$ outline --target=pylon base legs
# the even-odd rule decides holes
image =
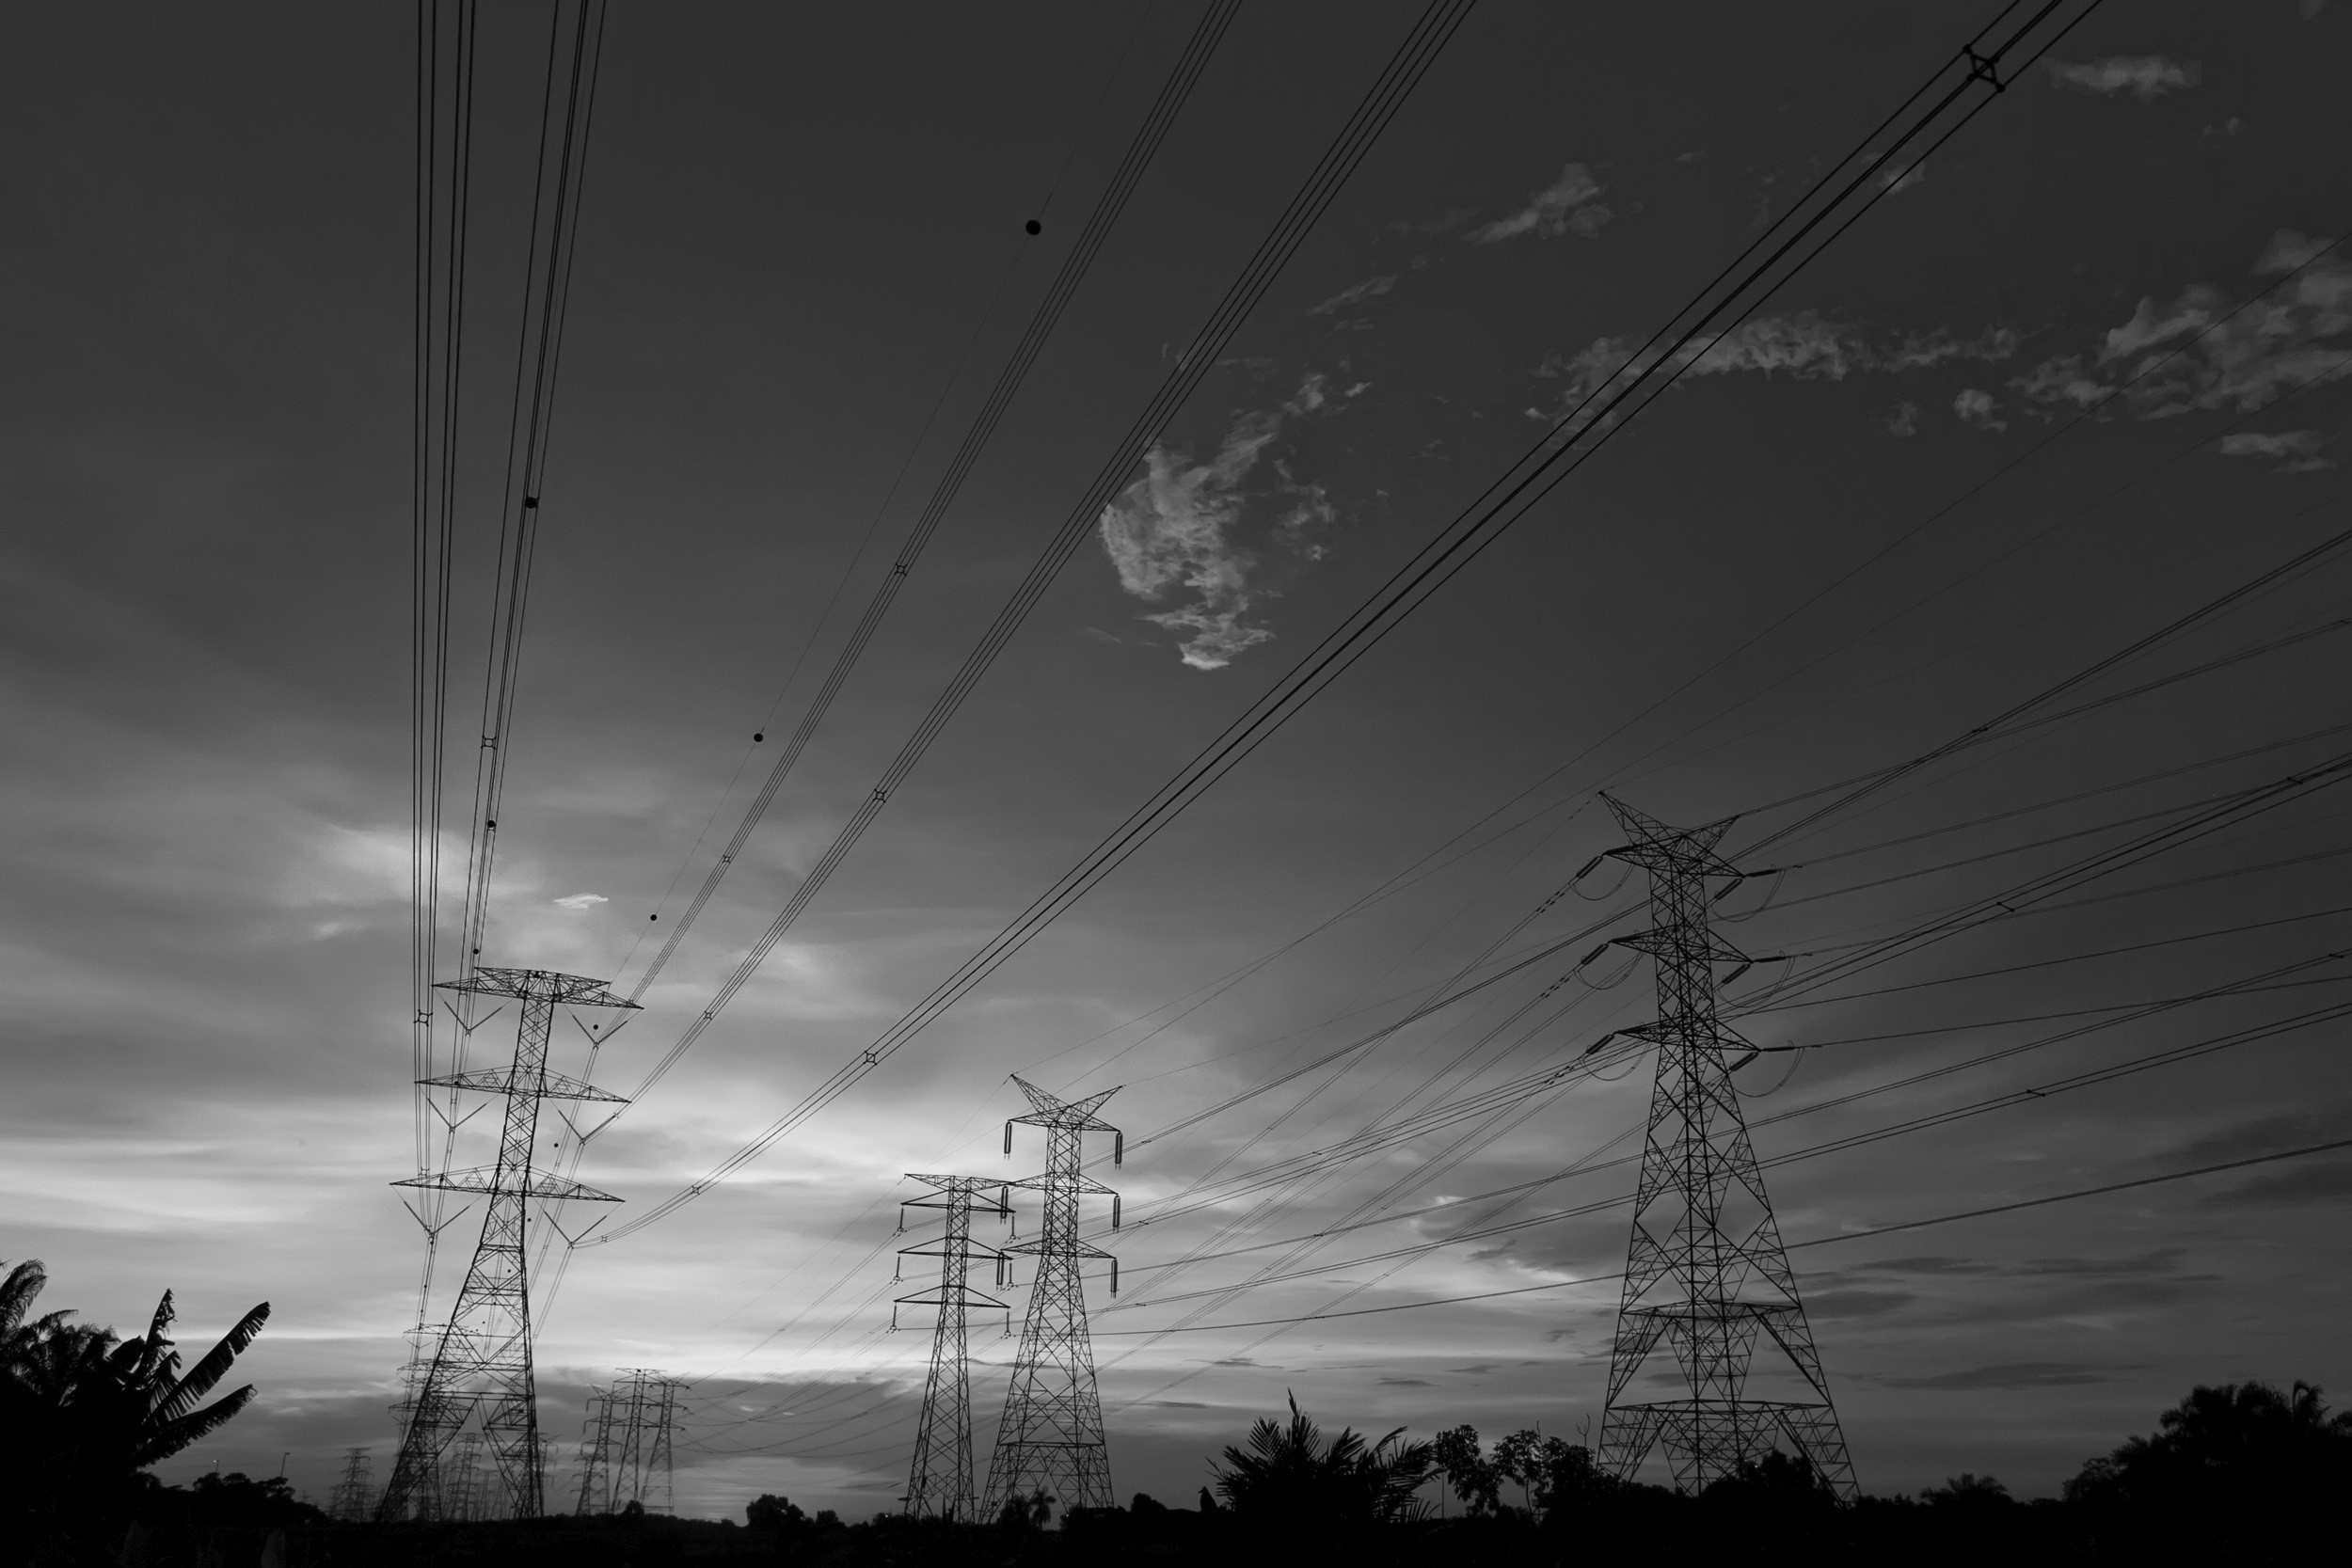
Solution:
[[[1685,1400],[1613,1406],[1605,1412],[1599,1459],[1601,1468],[1622,1480],[1632,1480],[1652,1449],[1662,1447],[1677,1490],[1692,1493],[1738,1472],[1740,1466],[1786,1448],[1807,1461],[1817,1478],[1842,1500],[1852,1500],[1856,1491],[1852,1468],[1834,1409],[1829,1404],[1752,1401]]]

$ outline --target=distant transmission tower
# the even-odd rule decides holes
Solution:
[[[483,1433],[477,1430],[461,1433],[453,1445],[453,1456],[445,1452],[441,1467],[441,1516],[450,1520],[469,1521],[489,1517],[489,1500],[485,1495]]]
[[[1602,1427],[1600,1463],[1621,1478],[1631,1479],[1654,1446],[1661,1445],[1677,1488],[1695,1493],[1772,1449],[1783,1436],[1842,1497],[1856,1493],[1851,1464],[1749,1136],[1731,1070],[1755,1049],[1717,1019],[1716,965],[1746,965],[1745,957],[1709,930],[1708,879],[1741,875],[1714,852],[1731,819],[1690,830],[1674,829],[1604,796],[1631,842],[1608,853],[1650,874],[1653,928],[1617,941],[1655,959],[1657,1020],[1623,1032],[1655,1044],[1658,1059]],[[1788,1402],[1743,1397],[1758,1338],[1770,1338],[1813,1398]],[[1629,1400],[1635,1376],[1661,1343],[1671,1350],[1686,1392],[1672,1400]]]
[[[612,1512],[612,1467],[614,1406],[611,1389],[591,1386],[581,1450],[580,1490],[576,1514],[585,1516]]]
[[[354,1447],[346,1449],[344,1469],[329,1497],[328,1513],[330,1518],[342,1522],[356,1523],[364,1521],[370,1513],[373,1497],[370,1449]]]
[[[562,1099],[620,1102],[621,1098],[547,1069],[547,1058],[555,1008],[564,1006],[634,1007],[597,980],[540,971],[478,967],[467,980],[442,983],[441,989],[516,1002],[519,1015],[515,1057],[508,1067],[470,1069],[422,1081],[430,1085],[502,1095],[503,1127],[496,1165],[427,1174],[394,1183],[477,1196],[485,1207],[481,1237],[451,1314],[415,1391],[400,1451],[376,1516],[387,1521],[433,1516],[443,1507],[436,1482],[440,1457],[476,1414],[498,1474],[501,1515],[533,1518],[545,1513],[543,1451],[538,1435],[526,1258],[528,1209],[534,1200],[619,1201],[584,1184],[532,1171],[542,1101]]]
[[[991,1495],[997,1506],[1042,1490],[1065,1510],[1114,1506],[1080,1268],[1082,1258],[1109,1259],[1113,1294],[1117,1289],[1117,1259],[1078,1240],[1080,1195],[1089,1193],[1112,1196],[1114,1229],[1119,1224],[1118,1196],[1082,1174],[1083,1134],[1090,1131],[1115,1134],[1115,1163],[1123,1163],[1123,1134],[1093,1114],[1117,1089],[1068,1102],[1014,1077],[1034,1109],[1006,1123],[1006,1151],[1009,1155],[1014,1124],[1040,1126],[1049,1134],[1045,1173],[1007,1184],[1043,1193],[1043,1212],[1040,1236],[1009,1250],[1037,1257],[1037,1271],[991,1468]]]
[[[1009,1255],[971,1240],[971,1222],[974,1212],[1009,1216],[1011,1212],[1001,1196],[1005,1183],[961,1176],[912,1174],[911,1178],[935,1190],[929,1196],[907,1200],[902,1206],[944,1211],[944,1231],[936,1244],[900,1249],[900,1256],[940,1259],[939,1285],[927,1291],[896,1299],[898,1305],[936,1307],[932,1351],[905,1500],[909,1516],[972,1522],[979,1517],[973,1460],[966,1317],[972,1307],[1009,1310],[1007,1304],[970,1289],[968,1278],[975,1253],[993,1261],[995,1285],[1005,1284]],[[994,1202],[979,1196],[991,1187],[1000,1192]]]
[[[672,1513],[675,1509],[673,1437],[680,1379],[664,1378],[660,1381],[658,1404],[648,1404],[650,1438],[644,1446],[640,1497],[649,1512]]]
[[[647,1512],[669,1512],[674,1505],[673,1434],[680,1380],[650,1369],[627,1369],[610,1388],[592,1388],[581,1454],[580,1490],[576,1512],[581,1515],[614,1513],[633,1500]]]

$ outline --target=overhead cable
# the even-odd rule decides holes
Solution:
[[[695,1183],[600,1239],[616,1240],[675,1211],[808,1118],[904,1045],[1002,965],[1273,734],[1598,451],[1612,434],[1672,386],[1724,333],[1753,313],[1883,198],[1892,182],[1879,178],[1898,159],[1907,167],[1939,148],[1992,102],[2010,75],[2027,68],[2095,8],[2096,0],[2048,0],[2011,26],[2012,5],[1911,96],[1644,344],[1621,370],[1559,418],[1539,441],[1148,801],[873,1043],[815,1087],[785,1117]],[[1132,457],[1070,522],[1044,576],[1048,578],[1092,527],[1097,513],[1132,471]],[[1427,66],[1401,55],[1389,72],[1406,88]],[[1432,36],[1438,44],[1459,18],[1454,9]],[[861,817],[878,813],[887,791],[880,786]],[[741,969],[722,995],[729,997],[750,972]],[[987,642],[975,657],[983,668],[995,650]],[[1449,7],[1432,6],[1423,27]]]

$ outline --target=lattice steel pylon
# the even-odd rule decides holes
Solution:
[[[1677,1487],[1693,1493],[1772,1450],[1783,1437],[1842,1498],[1856,1495],[1852,1466],[1745,1124],[1730,1057],[1755,1049],[1717,1018],[1716,966],[1748,961],[1710,929],[1708,879],[1741,876],[1714,851],[1732,819],[1692,829],[1674,829],[1604,795],[1630,842],[1608,854],[1648,871],[1653,928],[1616,941],[1655,959],[1658,1018],[1623,1033],[1654,1043],[1658,1058],[1603,1418],[1599,1463],[1620,1478],[1632,1479],[1653,1447],[1662,1446]],[[1777,1346],[1808,1399],[1769,1400],[1745,1397],[1758,1338]],[[1662,1342],[1673,1351],[1684,1393],[1671,1400],[1629,1400],[1633,1380]]]
[[[680,1381],[653,1369],[626,1369],[611,1388],[592,1387],[581,1453],[580,1491],[576,1512],[582,1515],[617,1512],[632,1500],[647,1512],[668,1512],[674,1503],[672,1436]]]
[[[1094,1114],[1117,1089],[1067,1102],[1015,1077],[1033,1110],[1007,1122],[1005,1147],[1009,1156],[1014,1124],[1038,1126],[1049,1135],[1045,1173],[1005,1185],[1038,1191],[1043,1195],[1043,1212],[1038,1239],[1008,1249],[1039,1260],[991,1467],[990,1495],[994,1507],[1041,1491],[1067,1510],[1114,1506],[1080,1268],[1082,1259],[1108,1259],[1113,1294],[1117,1292],[1117,1259],[1077,1238],[1081,1195],[1104,1194],[1113,1199],[1113,1228],[1119,1226],[1119,1195],[1083,1175],[1083,1136],[1089,1131],[1114,1133],[1114,1163],[1123,1163],[1123,1134]]]
[[[345,1449],[345,1467],[330,1495],[327,1512],[330,1518],[339,1522],[358,1523],[368,1518],[372,1501],[371,1449],[356,1447]]]
[[[580,1457],[580,1489],[576,1513],[583,1517],[611,1511],[612,1439],[614,1406],[611,1389],[591,1386]]]
[[[445,1453],[440,1470],[443,1517],[463,1522],[487,1518],[492,1511],[484,1472],[484,1434],[478,1431],[462,1432],[453,1442],[454,1458]]]
[[[485,1208],[481,1236],[452,1311],[414,1392],[398,1457],[375,1516],[385,1521],[435,1516],[441,1509],[437,1475],[441,1454],[476,1416],[498,1477],[500,1514],[534,1518],[545,1512],[543,1458],[537,1422],[526,1247],[530,1204],[557,1198],[613,1202],[618,1198],[582,1184],[532,1171],[542,1101],[559,1099],[622,1102],[622,1098],[548,1069],[546,1056],[557,1006],[635,1007],[598,980],[542,971],[476,967],[465,980],[442,983],[442,989],[516,1002],[519,1012],[515,1056],[507,1067],[471,1069],[423,1081],[430,1085],[501,1095],[505,1115],[495,1165],[430,1173],[392,1183],[478,1196]]]
[[[902,1248],[899,1256],[940,1259],[940,1283],[930,1291],[894,1300],[893,1328],[898,1306],[931,1307],[938,1312],[905,1502],[908,1516],[974,1523],[979,1516],[975,1481],[967,1347],[967,1315],[972,1307],[1009,1310],[1008,1304],[973,1290],[968,1281],[975,1254],[992,1261],[996,1286],[1005,1284],[1009,1255],[971,1239],[973,1212],[1010,1216],[1003,1181],[959,1176],[909,1173],[933,1192],[903,1202],[901,1206],[943,1211],[944,1231],[935,1245]],[[989,1188],[998,1191],[993,1200],[980,1196]]]

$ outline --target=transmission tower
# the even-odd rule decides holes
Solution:
[[[371,1452],[366,1448],[346,1449],[344,1469],[329,1497],[328,1516],[339,1522],[356,1523],[365,1521],[371,1510],[373,1487],[371,1472]]]
[[[639,1497],[648,1511],[667,1513],[675,1511],[673,1433],[680,1380],[663,1377],[658,1385],[658,1402],[647,1405],[652,1435],[644,1447]],[[659,1501],[654,1500],[658,1488]]]
[[[1658,1019],[1623,1032],[1656,1045],[1657,1065],[1604,1412],[1599,1462],[1621,1478],[1631,1479],[1654,1446],[1662,1445],[1677,1487],[1694,1493],[1787,1441],[1841,1497],[1855,1496],[1852,1466],[1747,1131],[1732,1071],[1756,1051],[1717,1018],[1716,965],[1746,966],[1746,958],[1709,929],[1708,879],[1741,876],[1714,851],[1731,819],[1686,830],[1670,827],[1604,796],[1630,843],[1607,853],[1649,873],[1654,927],[1617,942],[1654,958]],[[1768,1338],[1811,1398],[1789,1401],[1745,1398],[1754,1349]],[[1661,1343],[1672,1351],[1685,1392],[1672,1400],[1629,1400],[1632,1381]]]
[[[1082,1259],[1110,1259],[1112,1293],[1117,1291],[1117,1259],[1078,1240],[1080,1196],[1089,1193],[1112,1196],[1114,1229],[1120,1222],[1118,1195],[1082,1175],[1083,1135],[1089,1131],[1114,1133],[1114,1163],[1123,1163],[1123,1134],[1094,1114],[1117,1089],[1066,1102],[1015,1077],[1033,1110],[1007,1122],[1005,1148],[1009,1156],[1014,1124],[1042,1127],[1049,1136],[1044,1174],[1006,1184],[1043,1193],[1043,1214],[1039,1237],[1009,1250],[1037,1257],[1038,1266],[991,1468],[991,1495],[997,1506],[1041,1490],[1067,1510],[1114,1506],[1080,1268]]]
[[[580,1490],[577,1511],[581,1515],[616,1512],[633,1500],[647,1512],[668,1512],[673,1504],[673,1433],[680,1380],[650,1369],[627,1369],[610,1388],[592,1388],[581,1450]]]
[[[634,1007],[598,980],[541,971],[476,967],[468,978],[439,988],[519,1004],[516,1052],[508,1067],[470,1069],[422,1081],[427,1085],[500,1095],[504,1101],[503,1127],[495,1165],[427,1174],[394,1183],[475,1196],[485,1202],[481,1237],[452,1312],[413,1394],[400,1452],[376,1515],[384,1521],[434,1516],[441,1508],[435,1481],[440,1456],[476,1416],[498,1476],[502,1515],[534,1518],[544,1513],[544,1467],[537,1426],[527,1269],[528,1211],[533,1200],[619,1201],[611,1195],[532,1168],[543,1100],[621,1101],[621,1098],[547,1069],[549,1037],[557,1006]]]
[[[1009,1311],[1007,1304],[970,1289],[968,1278],[975,1253],[993,1261],[995,1285],[1006,1284],[1009,1255],[971,1239],[971,1222],[974,1212],[1010,1217],[1001,1182],[962,1176],[911,1174],[911,1178],[935,1190],[930,1195],[904,1201],[903,1207],[942,1210],[946,1218],[943,1233],[936,1244],[900,1249],[900,1256],[940,1259],[939,1285],[928,1291],[897,1298],[897,1305],[936,1307],[938,1314],[905,1504],[909,1516],[974,1523],[979,1516],[973,1461],[966,1318],[972,1307]],[[993,1202],[980,1195],[987,1188],[998,1189]]]
[[[490,1511],[485,1494],[484,1467],[484,1435],[479,1430],[461,1433],[453,1445],[453,1457],[445,1453],[441,1469],[441,1516],[450,1520],[469,1521],[488,1517]]]
[[[580,1498],[575,1512],[581,1517],[612,1511],[612,1478],[613,1403],[611,1389],[592,1386],[588,1405],[589,1414],[583,1430]]]

